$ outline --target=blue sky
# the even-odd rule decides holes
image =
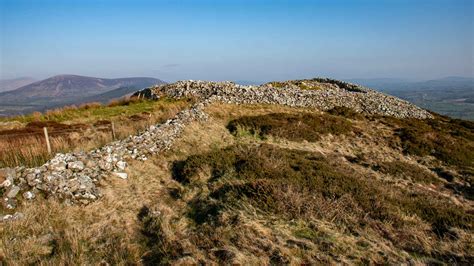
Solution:
[[[0,0],[0,78],[27,76],[41,78],[64,73],[104,77],[151,76],[170,81],[181,79],[231,80],[278,80],[324,76],[339,78],[395,78],[424,79],[448,76],[473,76],[474,32],[473,24],[474,14],[473,0],[328,0],[322,1],[284,0],[173,0],[164,1],[128,0]]]

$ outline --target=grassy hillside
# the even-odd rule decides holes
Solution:
[[[27,166],[40,166],[49,159],[57,152],[66,152],[74,150],[88,150],[99,147],[112,140],[112,123],[114,123],[116,138],[122,138],[138,132],[151,125],[162,122],[173,117],[179,111],[190,105],[192,101],[182,100],[173,100],[164,98],[158,101],[154,101],[131,99],[125,99],[113,101],[106,105],[97,102],[84,104],[77,106],[70,106],[49,110],[43,113],[37,112],[27,115],[8,118],[0,118],[0,167]],[[48,154],[44,137],[43,126],[48,128],[53,154]]]
[[[473,262],[473,229],[474,123],[438,116],[429,120],[405,119],[363,115],[346,108],[336,108],[324,113],[310,109],[263,105],[234,105],[215,103],[205,109],[210,116],[207,122],[196,122],[186,127],[183,135],[169,151],[143,162],[134,161],[127,170],[129,180],[110,177],[101,181],[104,198],[87,206],[67,206],[52,199],[42,199],[34,203],[24,202],[20,209],[28,219],[0,224],[0,253],[5,261],[14,264],[100,264],[196,264],[207,263],[230,264],[349,264],[452,263],[469,264]],[[156,102],[136,102],[126,108],[122,105],[65,111],[60,115],[39,115],[39,120],[51,120],[65,123],[90,122],[106,117],[112,119],[121,112],[140,112],[147,106],[153,115],[181,104],[164,100]],[[30,116],[16,119],[22,122],[30,121]]]
[[[27,114],[36,111],[42,112],[50,109],[73,104],[78,104],[93,101],[105,102],[125,96],[131,92],[157,84],[163,84],[164,82],[158,79],[142,77],[130,78],[109,79],[89,77],[73,75],[59,75],[44,80],[38,81],[16,89],[12,91],[0,92],[0,117],[3,117],[22,114]]]

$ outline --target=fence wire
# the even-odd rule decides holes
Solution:
[[[83,133],[89,130],[97,131],[112,130],[112,125],[104,127],[96,127],[90,126],[86,128],[67,129],[61,130],[48,129],[48,134],[53,136],[58,135],[65,135],[73,133]],[[27,136],[31,136],[35,135],[44,136],[44,132],[42,128],[41,131],[33,132],[23,132],[19,133],[1,134],[0,132],[0,138],[4,137],[5,138],[20,137]]]

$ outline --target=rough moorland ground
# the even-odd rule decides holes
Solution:
[[[0,168],[6,167],[25,166],[31,167],[40,166],[53,157],[54,153],[87,150],[100,147],[112,141],[111,126],[114,122],[115,137],[119,139],[138,132],[151,125],[165,121],[175,116],[177,112],[192,105],[187,99],[177,100],[163,98],[158,101],[154,101],[131,99],[126,99],[118,101],[113,101],[106,105],[95,103],[84,104],[80,106],[70,106],[52,110],[42,113],[37,112],[29,115],[0,119]],[[43,127],[47,127],[52,149],[52,154],[48,154],[43,131]]]
[[[86,206],[66,206],[52,199],[21,205],[25,219],[0,224],[1,252],[4,261],[14,264],[95,264],[100,263],[121,264],[198,264],[202,263],[243,264],[400,263],[456,263],[471,264],[474,260],[472,185],[474,149],[472,123],[437,116],[430,120],[417,120],[360,114],[346,108],[338,108],[323,112],[302,108],[294,108],[271,105],[236,105],[215,103],[205,109],[211,118],[205,122],[195,122],[185,128],[183,134],[169,151],[143,162],[135,161],[128,168],[128,181],[110,177],[101,180],[103,198]]]

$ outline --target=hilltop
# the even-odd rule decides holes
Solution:
[[[59,153],[45,163],[32,168],[19,166],[1,170],[4,222],[0,225],[1,235],[0,258],[14,264],[38,263],[71,264],[123,263],[153,265],[160,264],[294,264],[371,263],[397,264],[404,263],[472,263],[474,208],[473,202],[474,150],[474,126],[472,122],[448,118],[425,110],[405,101],[358,85],[325,78],[266,83],[260,86],[243,86],[228,82],[184,81],[151,87],[134,93],[139,102],[120,106],[120,111],[139,105],[159,105],[150,112],[160,114],[160,122],[98,148]],[[163,119],[166,108],[174,109],[172,118]],[[100,107],[101,112],[109,114],[108,109],[118,107]],[[87,112],[81,109],[66,112]]]
[[[163,84],[164,82],[158,79],[145,77],[137,77],[127,78],[109,79],[72,75],[60,75],[35,82],[13,90],[0,93],[0,105],[5,110],[0,110],[0,115],[23,114],[34,111],[43,111],[50,108],[70,104],[77,104],[85,101],[89,101],[91,97],[103,94],[110,97],[121,97],[129,93],[152,85]],[[127,88],[126,93],[122,95],[114,94],[109,95],[105,93],[118,89],[122,89]],[[104,97],[97,97],[103,101]],[[110,100],[114,98],[109,98],[105,100]]]

